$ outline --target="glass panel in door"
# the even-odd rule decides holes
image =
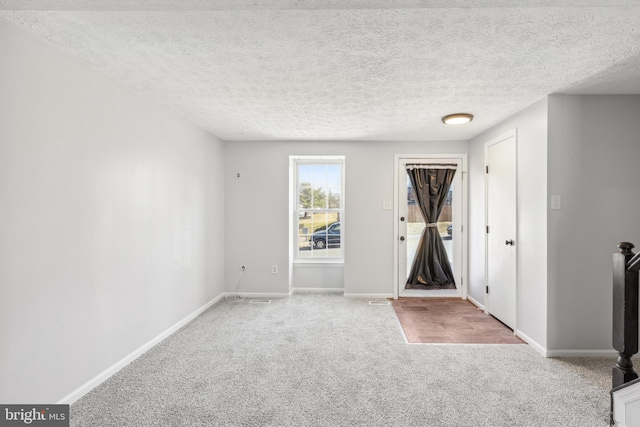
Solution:
[[[407,173],[406,179],[407,197],[407,204],[406,217],[407,221],[406,228],[406,274],[404,278],[405,284],[408,277],[416,252],[420,237],[426,225],[419,208],[411,182]],[[453,217],[454,211],[454,189],[456,186],[457,177],[455,177],[447,196],[445,204],[437,220],[437,228],[443,241],[453,272],[454,270],[454,241],[453,237],[454,229]]]

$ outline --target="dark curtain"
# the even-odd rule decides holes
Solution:
[[[415,196],[426,225],[421,235],[409,276],[407,281],[406,288],[428,289],[455,288],[455,282],[448,257],[436,223],[441,212],[456,171],[455,169],[436,169],[415,168],[407,170],[414,190]]]

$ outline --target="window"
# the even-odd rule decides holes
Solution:
[[[296,208],[294,214],[294,221],[297,231],[297,239],[294,239],[294,251],[296,260],[322,260],[341,261],[343,257],[343,250],[344,242],[342,228],[342,221],[344,217],[344,188],[343,184],[344,168],[344,157],[294,157],[293,161],[294,183],[294,204]]]

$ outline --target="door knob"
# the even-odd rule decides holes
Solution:
[[[512,240],[506,240],[505,243],[505,245],[509,245],[513,246],[514,245],[514,241]]]
[[[401,218],[400,216],[400,221],[404,221],[405,219],[405,218],[403,215]]]
[[[403,241],[405,240],[405,237],[404,236],[400,236],[400,240]]]

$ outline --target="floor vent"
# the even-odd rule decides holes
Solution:
[[[271,300],[269,299],[253,299],[249,301],[249,303],[256,304],[267,304],[271,303]]]
[[[368,301],[369,305],[374,305],[379,306],[390,305],[390,302],[388,301]]]

